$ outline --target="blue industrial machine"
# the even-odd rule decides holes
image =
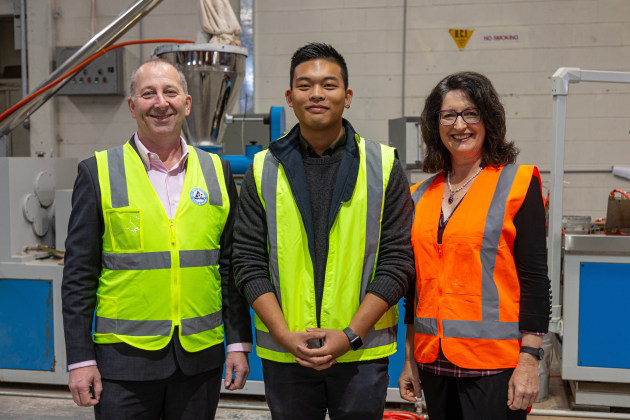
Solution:
[[[62,384],[67,382],[61,304],[61,286],[63,266],[59,264],[59,259],[51,258],[49,249],[63,250],[70,208],[71,189],[76,177],[77,158],[55,158],[43,159],[35,158],[1,157],[0,162],[0,224],[1,237],[0,246],[0,382],[27,382],[49,384]]]
[[[629,208],[626,198],[622,204],[609,197],[606,231],[616,230],[621,235],[588,234],[588,228],[578,234],[562,232],[564,161],[566,112],[570,83],[586,82],[630,83],[630,72],[594,71],[572,68],[559,68],[552,78],[553,112],[552,121],[551,192],[549,214],[548,262],[552,291],[552,317],[549,329],[551,333],[557,334],[561,342],[562,378],[569,381],[576,405],[620,407],[630,407],[630,354],[627,349],[630,343],[626,332],[629,315],[627,297],[630,292],[630,238],[621,226],[608,227],[608,221],[624,219],[611,213],[611,204],[616,208]],[[626,213],[626,220],[630,220],[630,213]]]
[[[268,114],[230,115],[226,115],[226,121],[227,125],[223,139],[223,144],[216,146],[198,146],[203,150],[217,154],[229,161],[233,175],[243,175],[253,160],[254,155],[268,146],[270,142],[278,139],[284,135],[286,121],[284,108],[280,106],[273,106]],[[250,140],[250,144],[244,145],[244,154],[232,154],[243,149],[244,137],[257,140]]]

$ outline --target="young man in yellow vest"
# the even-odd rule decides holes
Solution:
[[[243,388],[249,370],[247,352],[251,351],[251,324],[247,302],[241,298],[231,277],[231,239],[237,196],[229,164],[219,157],[187,145],[180,136],[182,124],[190,111],[191,101],[183,74],[166,61],[152,60],[139,67],[132,76],[128,103],[131,114],[137,123],[137,131],[125,145],[101,152],[80,163],[72,200],[73,206],[68,229],[62,294],[70,389],[75,402],[82,406],[94,406],[96,419],[142,418],[147,419],[173,418],[190,420],[214,418],[219,396],[224,359],[226,368],[225,388],[229,390]],[[224,341],[228,344],[226,359]]]
[[[361,138],[341,115],[350,106],[353,93],[348,87],[347,67],[342,56],[329,45],[313,43],[298,49],[292,57],[287,102],[300,122],[284,137],[271,143],[269,149],[257,154],[243,181],[238,219],[235,226],[233,263],[237,285],[256,311],[257,354],[262,358],[266,397],[274,419],[324,419],[327,410],[331,419],[382,419],[388,379],[388,356],[396,352],[397,304],[414,277],[414,265],[410,239],[412,205],[404,172],[393,148]]]

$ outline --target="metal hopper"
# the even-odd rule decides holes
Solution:
[[[186,77],[189,93],[192,97],[191,114],[187,117],[183,127],[184,135],[189,144],[201,146],[221,146],[225,125],[224,118],[227,112],[231,112],[234,105],[238,100],[245,72],[245,63],[248,52],[246,48],[220,44],[176,44],[161,46],[155,49],[153,55],[173,63]]]

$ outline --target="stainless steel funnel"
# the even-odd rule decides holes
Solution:
[[[245,63],[248,52],[246,48],[219,44],[177,44],[157,47],[152,55],[171,62],[184,73],[187,81],[189,93],[192,97],[191,113],[186,119],[183,128],[184,134],[189,144],[205,146],[217,146],[221,144],[225,124],[224,119],[225,114],[232,111],[233,106],[238,100],[245,72]]]

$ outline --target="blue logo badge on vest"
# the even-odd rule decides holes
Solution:
[[[190,197],[193,203],[200,206],[206,204],[208,201],[208,194],[203,190],[199,188],[193,188],[190,193]]]

